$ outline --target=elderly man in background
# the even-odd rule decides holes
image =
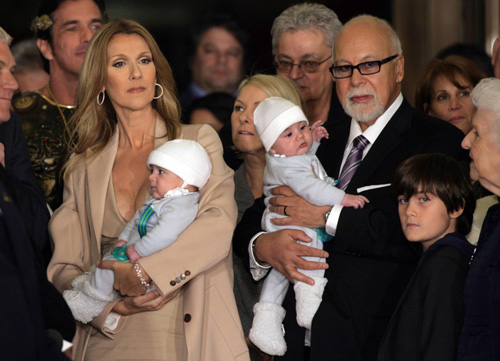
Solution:
[[[443,121],[429,117],[411,107],[401,94],[401,85],[404,75],[404,60],[398,36],[386,21],[366,15],[354,18],[345,24],[335,39],[333,75],[336,79],[337,94],[346,115],[326,125],[331,135],[329,139],[321,144],[318,156],[330,176],[339,179],[339,186],[348,193],[365,195],[371,201],[363,209],[345,208],[338,205],[331,207],[317,207],[309,204],[284,186],[273,191],[286,197],[273,197],[273,211],[289,216],[274,222],[283,225],[292,224],[315,228],[324,227],[334,238],[319,250],[298,244],[296,240],[309,241],[303,232],[290,229],[272,233],[255,233],[259,229],[262,207],[257,203],[247,211],[235,232],[235,237],[250,240],[248,249],[254,278],[262,277],[269,265],[274,267],[287,276],[290,281],[297,280],[311,284],[312,280],[295,269],[327,269],[325,275],[328,280],[321,305],[315,316],[310,332],[298,326],[295,320],[293,293],[288,292],[284,305],[287,313],[284,323],[286,340],[289,348],[282,360],[376,360],[380,340],[399,298],[415,268],[416,263],[420,255],[417,247],[406,240],[400,226],[396,201],[392,196],[390,186],[393,171],[400,162],[416,154],[435,152],[444,153],[460,159],[468,158],[459,145],[464,135],[457,128]],[[306,261],[302,256],[327,257],[327,264]]]
[[[476,252],[471,261],[471,266],[464,286],[464,303],[465,307],[464,324],[459,343],[457,360],[461,361],[472,360],[491,361],[500,359],[500,218],[500,204],[496,204],[489,209],[481,230]],[[473,103],[478,108],[472,122],[473,128],[463,140],[462,146],[470,151],[470,175],[473,180],[478,180],[481,185],[499,197],[500,194],[500,79],[494,78],[488,78],[479,82],[471,93]]]
[[[26,143],[17,116],[9,111],[11,97],[18,86],[13,74],[15,67],[15,61],[9,49],[11,37],[0,27],[0,273],[0,288],[7,290],[0,299],[0,307],[2,314],[0,345],[2,360],[68,360],[61,352],[62,338],[71,341],[75,332],[75,324],[70,311],[59,292],[47,280],[44,261],[41,255],[41,248],[49,248],[47,226],[49,216],[43,195],[36,185],[35,177],[30,162]]]
[[[38,184],[43,191],[51,208],[55,210],[62,202],[62,185],[58,184],[59,178],[59,171],[64,161],[65,153],[65,133],[69,133],[68,122],[73,112],[80,71],[88,44],[94,32],[100,28],[105,20],[104,4],[103,0],[41,0],[37,16],[31,24],[31,29],[36,33],[38,47],[48,65],[50,78],[48,83],[39,91],[29,92],[14,100],[13,104],[15,112],[19,115],[28,144],[31,160],[37,179]]]
[[[11,49],[16,62],[16,67],[14,75],[19,85],[19,89],[20,95],[29,91],[35,91],[42,88],[44,86],[49,82],[49,74],[43,69],[43,62],[35,39],[32,38],[21,41],[15,44]]]
[[[274,20],[271,32],[272,38],[272,50],[277,74],[288,77],[294,81],[300,92],[305,105],[305,113],[311,125],[316,119],[331,122],[339,115],[343,113],[333,89],[334,84],[329,69],[333,62],[332,55],[333,42],[342,25],[334,11],[321,4],[311,3],[304,3],[289,7]]]
[[[185,114],[192,102],[211,93],[220,92],[235,95],[237,86],[243,75],[245,50],[247,42],[247,36],[234,19],[227,14],[212,14],[203,19],[193,30],[191,42],[192,50],[190,57],[190,67],[192,79],[190,84],[180,95],[180,101]]]

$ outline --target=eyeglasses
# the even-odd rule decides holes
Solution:
[[[357,69],[361,75],[369,75],[379,73],[382,65],[391,61],[399,56],[399,54],[397,54],[381,60],[375,61],[370,61],[364,62],[354,66],[350,65],[331,66],[330,70],[335,79],[340,79],[347,78],[352,76],[354,69]]]
[[[319,66],[328,60],[333,56],[331,55],[325,59],[320,61],[308,60],[303,60],[296,64],[291,62],[291,61],[280,59],[277,61],[273,61],[274,65],[279,72],[284,72],[288,73],[292,71],[293,66],[297,66],[299,70],[300,70],[306,73],[313,73],[317,71]]]

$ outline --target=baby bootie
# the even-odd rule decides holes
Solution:
[[[67,290],[63,292],[63,296],[71,310],[75,319],[85,324],[91,321],[101,313],[106,305],[115,299],[115,297],[104,295],[90,285],[91,274],[87,273],[76,277],[72,284],[72,290]]]
[[[316,283],[312,286],[302,282],[298,282],[294,285],[294,289],[296,298],[296,302],[297,324],[307,329],[311,328],[312,321],[321,303],[324,290],[328,280],[323,277],[312,277]]]
[[[249,333],[249,337],[253,344],[259,348],[262,351],[270,355],[276,355],[283,356],[287,348],[282,327],[282,322],[286,313],[284,308],[277,304],[269,302],[259,302],[255,304],[253,309],[254,315],[252,326]]]

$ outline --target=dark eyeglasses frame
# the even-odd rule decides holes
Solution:
[[[305,73],[312,73],[316,72],[319,66],[328,60],[332,58],[332,54],[330,56],[323,60],[316,62],[315,60],[316,66],[316,67],[314,71],[307,71],[304,69],[302,69],[303,63],[310,61],[315,61],[313,60],[305,60],[298,63],[291,63],[291,68],[287,71],[288,73],[292,71],[294,66],[297,66],[299,70],[300,70]],[[278,71],[279,69],[280,71],[278,62],[275,60],[273,60],[273,64]],[[283,70],[281,71],[285,71],[287,70]]]
[[[371,75],[380,72],[381,66],[397,58],[400,54],[396,54],[394,55],[381,60],[374,60],[360,63],[354,66],[352,65],[347,65],[335,66],[333,65],[329,68],[334,78],[339,79],[343,79],[351,77],[353,73],[354,69],[357,69],[360,74],[363,75]],[[360,68],[361,67],[359,66],[368,63],[375,63],[379,64],[378,71],[371,73],[363,73]],[[334,75],[334,69],[340,67],[350,67],[351,70],[350,75],[346,76],[339,77]]]

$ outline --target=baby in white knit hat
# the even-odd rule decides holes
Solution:
[[[301,244],[322,249],[322,243],[331,238],[323,228],[317,229],[295,226],[279,226],[272,223],[271,219],[285,217],[269,211],[269,201],[272,189],[280,185],[289,186],[295,193],[314,205],[321,206],[340,204],[347,207],[363,207],[368,200],[364,196],[347,194],[335,186],[336,182],[329,178],[315,154],[321,139],[328,136],[326,129],[320,125],[321,120],[314,123],[311,131],[308,120],[300,107],[287,100],[277,97],[269,97],[260,103],[254,111],[254,121],[257,132],[266,150],[266,166],[263,179],[266,209],[262,219],[262,228],[269,232],[291,228],[303,230],[313,241]],[[264,282],[259,301],[254,307],[254,319],[249,335],[250,340],[262,351],[271,355],[283,355],[287,349],[281,326],[286,311],[281,305],[285,297],[289,284],[288,278],[273,268]],[[310,330],[313,317],[319,307],[327,280],[324,276],[324,270],[298,270],[313,279],[316,283],[312,286],[302,282],[296,282],[294,286],[296,301],[297,324]],[[316,257],[304,257],[310,261],[323,262],[326,260]]]
[[[152,151],[148,159],[147,164],[151,171],[149,178],[149,190],[150,196],[137,211],[134,216],[121,233],[111,253],[106,254],[102,259],[117,261],[128,261],[132,262],[139,279],[149,292],[153,289],[151,282],[147,282],[143,277],[137,260],[166,248],[176,241],[178,237],[195,219],[198,212],[199,190],[205,185],[211,175],[211,163],[208,155],[203,146],[192,140],[177,139],[168,142]],[[72,290],[64,291],[63,295],[76,319],[83,323],[89,322],[100,314],[108,303],[120,296],[113,288],[114,274],[112,270],[100,269],[93,266],[90,272],[76,277],[72,284]]]

